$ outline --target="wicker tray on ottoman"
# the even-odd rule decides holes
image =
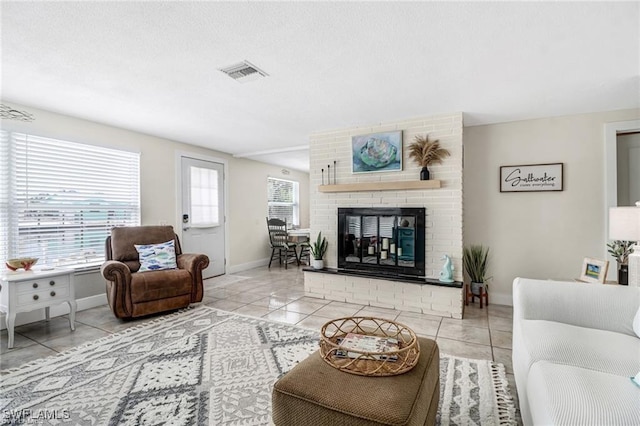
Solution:
[[[414,332],[406,326],[397,322],[380,318],[368,317],[346,317],[329,321],[321,327],[320,344],[320,353],[325,362],[339,370],[353,374],[365,376],[389,376],[402,374],[412,369],[418,361],[420,350],[418,340]],[[373,352],[340,346],[350,333],[357,335],[380,337],[397,341],[397,349],[386,350],[382,352]]]

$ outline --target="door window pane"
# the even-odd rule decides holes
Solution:
[[[207,168],[203,168],[191,166],[190,171],[190,180],[191,226],[219,226],[218,185],[218,171]]]

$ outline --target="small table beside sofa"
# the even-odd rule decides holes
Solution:
[[[0,311],[5,313],[8,335],[8,348],[12,349],[14,345],[14,332],[16,313],[26,312],[44,308],[46,321],[50,320],[50,307],[65,302],[69,305],[69,322],[71,331],[75,330],[75,317],[77,306],[75,298],[74,279],[74,273],[72,269],[57,268],[49,270],[33,270],[18,272],[7,272],[0,275]]]

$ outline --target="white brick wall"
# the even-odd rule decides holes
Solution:
[[[455,280],[462,280],[463,221],[462,200],[462,134],[463,130],[462,113],[448,114],[382,123],[378,125],[313,134],[310,138],[310,220],[312,239],[320,230],[330,244],[324,261],[328,267],[337,267],[337,207],[426,207],[425,271],[427,277],[438,278],[442,265],[442,256],[447,253],[452,259],[455,268],[454,275]],[[429,166],[431,178],[442,180],[441,189],[336,193],[319,193],[318,187],[322,182],[321,169],[325,168],[324,181],[328,184],[327,165],[331,166],[331,179],[333,179],[334,161],[337,161],[336,178],[338,184],[364,182],[419,180],[420,167],[407,157],[407,148],[416,135],[427,135],[432,139],[438,139],[442,147],[447,148],[452,154],[440,165]],[[403,130],[403,170],[399,172],[351,174],[351,137],[357,135],[394,130]],[[449,316],[462,315],[462,298],[460,289],[445,289],[459,292],[458,296],[447,299],[452,303],[422,302],[416,307],[412,298],[403,298],[402,293],[393,292],[394,301],[372,300],[362,288],[353,287],[346,289],[318,288],[316,278],[310,278],[311,273],[305,273],[305,290],[310,294],[322,294],[333,300],[345,300],[351,293],[354,300],[368,301],[375,306],[403,306],[396,309],[414,310],[419,309],[426,313]],[[436,286],[420,286],[427,288],[443,289]],[[307,291],[307,276],[311,281]],[[333,279],[337,279],[336,275],[327,275]]]
[[[331,300],[374,306],[462,319],[462,294],[461,289],[424,284],[424,285],[397,282],[371,278],[366,278],[348,275],[337,275],[328,273],[310,272],[305,272],[305,294],[309,296]]]

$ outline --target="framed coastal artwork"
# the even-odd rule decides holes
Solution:
[[[393,131],[352,136],[352,173],[390,172],[402,170],[402,131]]]
[[[540,164],[509,166],[500,166],[500,192],[530,192],[553,191],[563,191],[563,163],[554,163],[550,164]]]

